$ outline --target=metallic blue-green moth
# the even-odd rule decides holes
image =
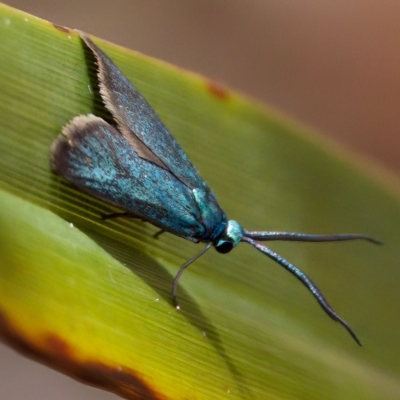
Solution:
[[[316,286],[301,270],[272,250],[258,242],[275,240],[321,242],[363,239],[376,243],[380,243],[369,236],[358,234],[319,235],[289,232],[253,231],[244,230],[237,221],[229,220],[219,205],[214,195],[182,149],[145,99],[109,58],[84,33],[80,33],[83,43],[92,52],[97,64],[97,75],[100,92],[104,105],[115,120],[111,124],[99,117],[90,114],[74,117],[64,128],[51,147],[51,164],[54,171],[78,188],[124,211],[111,217],[127,215],[145,220],[165,231],[196,243],[201,242],[206,244],[204,249],[180,268],[173,282],[172,296],[175,306],[179,308],[177,297],[178,281],[184,270],[213,246],[220,253],[228,253],[241,242],[248,243],[289,271],[308,288],[326,313],[334,320],[344,326],[359,345],[359,340],[349,325],[331,307]]]

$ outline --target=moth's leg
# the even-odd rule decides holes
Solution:
[[[102,220],[106,220],[111,219],[123,217],[135,218],[140,219],[141,217],[136,216],[133,214],[126,212],[115,212],[117,213],[106,214],[101,217]]]
[[[139,219],[143,221],[144,222],[148,222],[142,218],[142,217],[134,215],[134,214],[126,212],[119,212],[115,213],[107,214],[102,216],[102,220],[105,220],[118,218],[123,217],[127,217],[135,219]],[[158,230],[153,236],[154,239],[158,239],[158,238],[161,234],[165,232],[165,230],[163,229]]]
[[[160,230],[156,232],[153,236],[154,239],[158,239],[159,236],[165,232],[165,231],[164,229],[160,229]]]

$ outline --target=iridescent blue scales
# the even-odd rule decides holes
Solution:
[[[52,163],[55,171],[81,189],[107,202],[125,210],[134,216],[148,221],[164,230],[195,242],[209,240],[220,233],[216,227],[222,229],[226,225],[227,219],[220,209],[215,198],[209,190],[206,192],[202,189],[192,189],[180,181],[168,170],[160,167],[152,162],[140,157],[135,150],[118,130],[100,118],[93,115],[75,117],[63,130],[63,134],[54,142],[52,150]],[[209,205],[203,213],[198,203]]]
[[[228,220],[210,189],[150,105],[107,56],[85,35],[85,34],[80,33],[82,40],[95,58],[98,69],[97,77],[103,103],[113,117],[114,123],[110,124],[101,118],[90,114],[75,117],[64,128],[53,144],[51,151],[51,164],[54,171],[78,188],[124,211],[111,216],[129,216],[143,219],[165,231],[196,243],[201,242],[207,243],[204,249],[180,268],[173,282],[172,296],[175,306],[179,308],[177,297],[178,281],[184,270],[213,246],[219,253],[227,253],[241,242],[247,242],[290,272],[308,288],[324,310],[331,318],[342,324],[360,345],[359,340],[348,324],[332,309],[316,286],[301,270],[258,241],[286,240],[319,242],[363,239],[376,243],[381,243],[365,235],[355,234],[319,235],[288,232],[260,232],[246,231],[236,221]]]

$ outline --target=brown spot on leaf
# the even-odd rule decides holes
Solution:
[[[226,100],[229,96],[229,92],[226,88],[219,84],[213,81],[208,81],[207,86],[210,93],[216,97],[221,100]]]
[[[72,350],[67,342],[63,340],[58,336],[54,334],[49,334],[44,338],[45,343],[45,347],[51,352],[59,357],[71,358],[72,356]]]
[[[139,375],[136,371],[122,366],[111,366],[95,360],[83,362],[73,356],[74,350],[72,346],[67,342],[54,333],[43,335],[43,341],[31,342],[13,327],[10,321],[0,309],[0,339],[19,352],[33,359],[51,367],[84,383],[90,385],[112,392],[126,399],[139,400],[168,400],[169,398],[161,394],[155,392]]]
[[[53,26],[58,30],[64,33],[70,33],[71,31],[71,29],[70,28],[66,27],[53,23]]]

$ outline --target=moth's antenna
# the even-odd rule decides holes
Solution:
[[[180,308],[177,298],[177,294],[178,282],[182,274],[187,267],[188,267],[199,258],[208,250],[209,250],[212,245],[210,241],[203,250],[196,255],[181,266],[173,281],[172,292],[172,296],[174,305],[177,310],[181,309]]]
[[[250,244],[258,250],[272,259],[291,273],[307,287],[311,292],[325,312],[334,320],[340,323],[349,333],[357,343],[357,344],[361,346],[361,343],[355,333],[345,320],[342,319],[332,308],[324,297],[320,291],[307,275],[295,266],[285,259],[267,247],[257,242],[251,238],[247,236],[243,236],[242,241],[246,242]]]
[[[325,242],[344,241],[355,240],[359,239],[369,241],[375,244],[383,244],[382,242],[367,235],[361,234],[355,234],[351,233],[339,234],[326,235],[316,234],[309,234],[293,232],[254,231],[244,231],[244,236],[250,238],[257,240],[266,241],[278,240],[287,241],[317,242]]]

